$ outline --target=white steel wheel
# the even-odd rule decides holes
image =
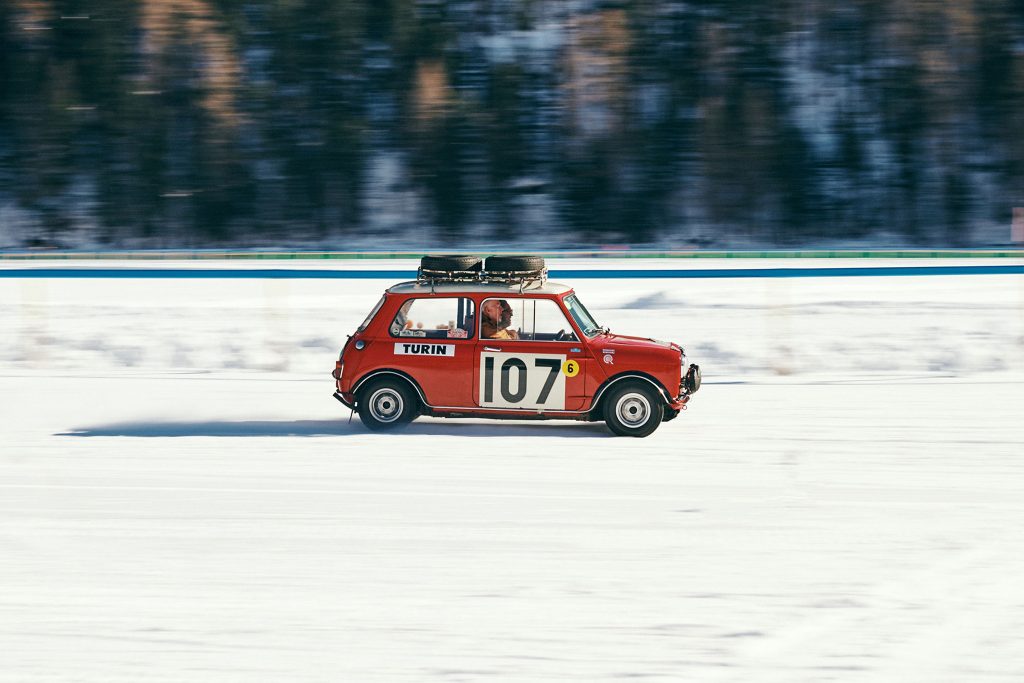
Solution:
[[[392,429],[407,425],[416,415],[419,408],[419,400],[409,383],[398,377],[387,376],[370,381],[357,392],[357,409],[361,420],[367,428],[376,431]]]
[[[647,397],[638,392],[630,392],[620,397],[616,404],[615,411],[620,422],[627,427],[634,428],[642,427],[651,417],[651,406]]]
[[[622,381],[621,386],[613,387],[604,400],[604,418],[611,431],[620,436],[644,437],[654,432],[663,420],[665,408],[664,400],[653,386],[641,381]]]
[[[369,397],[367,407],[371,415],[378,421],[382,423],[390,423],[395,421],[401,416],[404,406],[404,402],[399,392],[390,387],[384,387],[376,391]]]

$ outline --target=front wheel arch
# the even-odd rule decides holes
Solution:
[[[608,394],[609,390],[617,384],[629,381],[647,381],[655,387],[667,406],[671,403],[670,395],[662,383],[649,374],[637,371],[626,371],[609,378],[602,383],[595,394],[595,399],[592,403],[588,412],[591,421],[603,420],[603,403]]]
[[[666,406],[659,396],[660,392],[649,383],[632,378],[626,381],[617,383],[609,389],[602,413],[607,426],[616,436],[643,438],[653,433],[663,421]]]

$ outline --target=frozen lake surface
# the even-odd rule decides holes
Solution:
[[[681,342],[704,369],[706,384],[686,412],[645,440],[612,438],[602,424],[419,420],[401,434],[369,434],[330,397],[337,346],[370,308],[387,282],[0,281],[0,681],[526,681],[639,679],[673,681],[1012,681],[1024,672],[1024,276],[748,281],[587,281],[576,288],[600,321],[621,332],[647,333]]]

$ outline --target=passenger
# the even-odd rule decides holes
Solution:
[[[510,328],[512,316],[512,307],[504,300],[491,299],[485,302],[482,308],[481,331],[481,337],[491,339],[518,339],[518,333]]]

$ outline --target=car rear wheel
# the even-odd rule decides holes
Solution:
[[[372,380],[359,390],[357,397],[357,406],[360,419],[367,428],[374,431],[381,431],[399,428],[407,425],[418,415],[420,406],[418,398],[406,382],[398,378],[386,377]]]
[[[665,407],[663,399],[654,388],[637,381],[629,381],[611,390],[604,400],[603,409],[605,422],[614,434],[621,436],[646,437],[655,431],[663,420]]]

